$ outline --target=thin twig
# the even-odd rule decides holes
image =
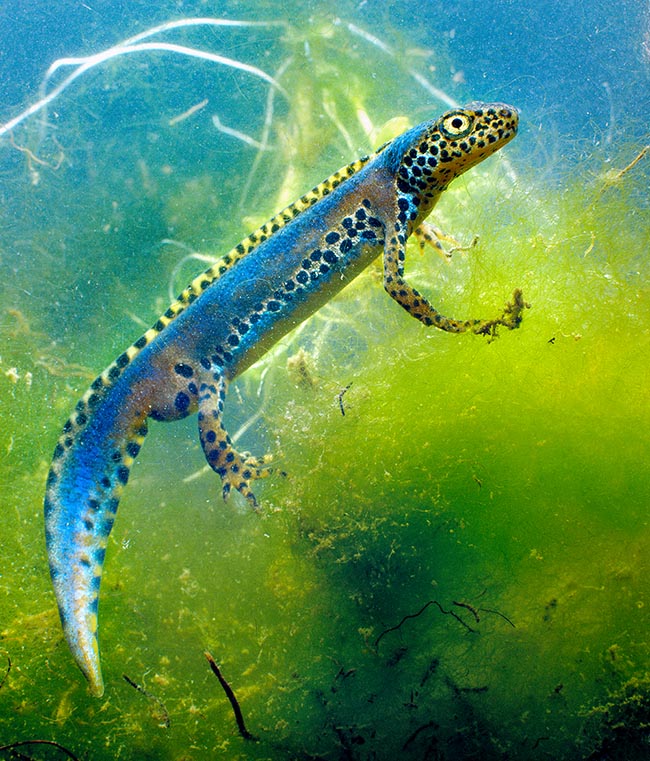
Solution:
[[[352,383],[348,383],[337,396],[339,403],[339,405],[342,416],[345,416],[345,410],[343,402],[343,397],[350,387],[351,387]]]
[[[474,608],[471,604],[457,601],[452,601],[453,605],[467,609],[473,616],[477,624],[481,622],[476,608]]]
[[[147,698],[157,704],[161,711],[160,718],[161,726],[168,729],[171,725],[170,717],[165,705],[159,698],[131,679],[124,673],[123,677],[127,683]]]
[[[207,650],[204,654],[213,672],[219,681],[232,707],[240,735],[245,739],[257,741],[257,738],[249,732],[246,728],[242,712],[234,692],[222,674],[216,662],[211,654]]]
[[[6,654],[7,660],[7,667],[6,671],[4,675],[0,681],[0,689],[3,687],[8,677],[12,667],[12,662],[10,657],[8,653]]]
[[[478,609],[479,611],[484,612],[495,614],[503,619],[514,628],[516,628],[516,626],[511,619],[510,619],[505,615],[497,610],[493,609],[483,608],[483,607]]]
[[[54,741],[44,740],[27,740],[23,741],[19,741],[5,745],[0,746],[0,751],[8,750],[29,745],[46,745],[55,747],[62,752],[73,761],[79,761],[78,757],[76,756],[70,751],[60,744]]]
[[[470,626],[452,610],[445,610],[441,604],[435,600],[431,600],[426,603],[417,613],[404,616],[400,622],[396,625],[388,628],[381,633],[373,643],[376,650],[380,641],[388,633],[399,630],[401,627],[407,620],[419,617],[426,609],[432,605],[436,605],[443,615],[450,615],[453,617],[470,632],[474,633],[477,631]],[[453,603],[464,607],[469,607],[465,604]]]
[[[440,727],[435,721],[431,720],[416,729],[408,738],[402,746],[402,750],[406,750],[406,749],[418,736],[424,730],[432,728],[436,729]]]

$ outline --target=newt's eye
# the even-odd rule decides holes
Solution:
[[[473,117],[465,111],[458,110],[450,112],[443,117],[439,126],[441,132],[446,138],[454,140],[465,137],[472,129],[474,121]]]

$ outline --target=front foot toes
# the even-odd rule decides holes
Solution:
[[[522,322],[524,309],[530,308],[530,304],[525,301],[521,289],[514,289],[512,300],[506,304],[502,317],[492,320],[481,321],[472,328],[472,332],[478,335],[487,335],[494,339],[498,334],[498,329],[501,325],[509,330],[517,329]]]
[[[271,454],[263,457],[254,457],[233,452],[227,465],[217,471],[222,479],[224,500],[227,499],[232,489],[239,491],[248,501],[253,509],[258,510],[258,504],[251,488],[252,481],[270,476],[272,469],[266,466],[273,460]]]
[[[525,301],[523,297],[523,291],[518,288],[513,291],[512,301],[507,303],[501,319],[501,323],[510,330],[518,328],[523,318],[523,313],[524,309],[530,308],[530,304]]]

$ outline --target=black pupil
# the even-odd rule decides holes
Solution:
[[[459,129],[462,127],[463,123],[462,119],[458,117],[457,117],[452,120],[452,125],[455,129]]]

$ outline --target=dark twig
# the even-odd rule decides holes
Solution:
[[[452,610],[445,610],[441,604],[435,600],[429,600],[416,614],[409,614],[403,617],[401,621],[396,625],[385,630],[378,636],[374,643],[375,650],[377,649],[380,641],[388,633],[399,630],[401,627],[407,620],[419,617],[426,609],[432,605],[436,605],[443,615],[450,615],[453,617],[470,632],[474,633],[477,631],[470,626]],[[453,603],[462,607],[469,607],[465,604]]]
[[[337,396],[339,403],[339,405],[342,416],[345,416],[345,410],[343,402],[343,397],[350,387],[351,387],[352,383],[347,384]]]
[[[26,740],[24,741],[19,741],[6,745],[0,746],[0,751],[11,750],[28,745],[46,745],[55,747],[62,752],[73,761],[79,761],[78,757],[76,756],[70,751],[55,741],[43,740]]]
[[[410,735],[402,746],[402,750],[406,750],[406,749],[418,736],[421,732],[427,729],[432,728],[437,729],[439,726],[435,721],[431,720],[421,726],[417,729]]]
[[[6,671],[4,675],[0,681],[0,689],[3,687],[8,677],[12,667],[12,663],[9,654],[6,655],[7,659],[7,667]]]
[[[240,735],[245,739],[257,741],[257,738],[249,732],[246,728],[242,712],[234,692],[222,674],[218,666],[213,657],[209,652],[205,651],[204,654],[209,664],[211,669],[219,681],[232,707]]]
[[[514,628],[516,628],[515,623],[502,613],[494,609],[480,608],[477,610],[484,612],[495,614],[503,619]]]
[[[123,677],[127,683],[147,698],[157,704],[160,710],[160,718],[162,726],[169,728],[171,724],[170,717],[165,705],[160,699],[132,680],[124,673]]]
[[[466,608],[473,616],[477,625],[480,621],[480,619],[476,608],[474,608],[471,604],[457,601],[453,601],[452,604],[458,607]]]

